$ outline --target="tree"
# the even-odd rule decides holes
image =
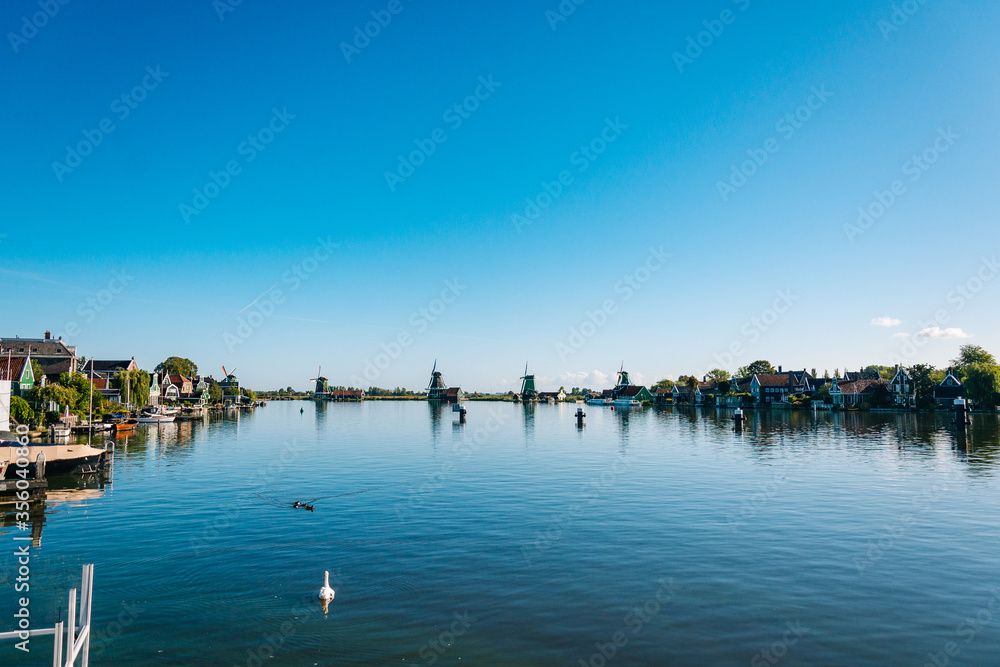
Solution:
[[[882,379],[891,380],[895,373],[895,368],[891,366],[877,365],[870,365],[864,368],[864,371],[869,372],[877,372]]]
[[[120,390],[122,399],[127,401],[130,405],[144,406],[149,403],[149,392],[151,385],[151,377],[147,372],[140,369],[135,369],[128,371],[122,370],[114,379],[114,386]]]
[[[935,388],[938,383],[935,377],[935,369],[932,365],[924,364],[916,364],[908,369],[909,374],[913,380],[916,391],[917,401],[917,407],[924,408],[931,406],[934,401],[933,397]]]
[[[733,392],[733,390],[736,385],[728,379],[719,381],[717,386],[719,391],[724,395],[727,395]]]
[[[817,377],[817,370],[814,366],[811,370],[811,374],[813,378]]]
[[[67,405],[74,406],[79,398],[77,392],[58,383],[51,383],[43,387],[35,387],[29,393],[29,399],[38,407],[43,409],[46,403],[53,402],[61,408]]]
[[[209,402],[212,404],[217,404],[222,402],[223,398],[223,393],[217,382],[213,379],[210,383],[208,390],[209,398]]]
[[[187,376],[192,376],[198,374],[198,368],[196,364],[189,359],[175,356],[171,356],[156,366],[154,370],[162,376],[168,374],[177,374]]]
[[[19,424],[27,424],[31,422],[35,419],[35,413],[27,402],[22,398],[18,396],[11,397],[10,416]]]
[[[695,377],[691,376],[687,376],[684,382],[690,391],[692,396],[699,385],[699,381]]]
[[[958,357],[950,361],[950,364],[956,368],[960,377],[964,381],[965,373],[967,368],[976,363],[984,363],[996,366],[997,362],[993,355],[980,346],[976,345],[968,344],[960,347],[959,353]]]
[[[652,385],[650,390],[654,392],[659,389],[672,390],[675,384],[674,382],[668,379],[663,379]]]
[[[757,360],[746,366],[740,368],[737,372],[737,377],[745,377],[756,374],[767,375],[771,375],[776,373],[776,371],[772,365],[767,360]]]
[[[995,363],[980,362],[972,363],[966,367],[964,385],[966,394],[978,408],[992,408],[1000,403],[1000,367]]]
[[[731,376],[727,371],[720,369],[716,368],[711,370],[707,373],[707,377],[711,380],[717,382],[729,380]]]
[[[35,385],[40,385],[45,377],[45,374],[39,362],[35,359],[31,359],[31,364]]]
[[[826,368],[824,371],[823,378],[825,379],[829,379],[830,377],[829,372]]]

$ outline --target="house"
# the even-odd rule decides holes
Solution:
[[[103,374],[110,377],[114,377],[125,371],[137,370],[138,368],[134,356],[129,360],[88,360],[82,367],[80,372],[89,377],[91,372]]]
[[[953,406],[955,399],[964,398],[964,387],[961,382],[954,374],[953,368],[949,368],[946,377],[934,390],[934,400],[938,405]]]
[[[844,382],[836,378],[831,385],[830,394],[834,406],[849,407],[857,407],[888,402],[890,394],[889,385],[880,377],[876,379],[862,379]]]
[[[565,401],[567,396],[564,389],[560,387],[560,390],[556,392],[542,392],[538,393],[538,398],[544,402],[561,402]]]
[[[442,400],[451,403],[457,403],[464,399],[464,393],[460,387],[450,387],[444,393]]]
[[[179,374],[166,374],[165,379],[171,384],[177,387],[179,393],[182,397],[187,396],[189,397],[194,391],[194,384],[192,378],[187,377]]]
[[[365,391],[358,389],[344,389],[342,390],[333,390],[326,392],[329,400],[341,402],[344,401],[357,401],[365,399]]]
[[[158,373],[154,372],[152,375],[149,391],[149,405],[155,407],[160,405],[162,393]]]
[[[783,372],[779,365],[777,374],[756,374],[751,377],[748,389],[756,404],[765,405],[781,402],[787,402],[789,396],[801,394],[811,394],[814,390],[813,382],[815,378],[805,370]]]
[[[23,357],[30,357],[36,360],[40,366],[45,377],[52,381],[57,381],[61,373],[74,373],[78,371],[78,360],[76,356],[76,346],[69,346],[64,343],[61,338],[53,339],[50,332],[46,331],[43,339],[9,338],[0,338],[0,356]],[[43,378],[35,378],[40,383]]]
[[[122,393],[120,388],[116,388],[112,386],[111,378],[104,374],[98,374],[94,373],[92,377],[88,375],[88,379],[92,382],[95,392],[99,393],[109,401],[117,403],[122,403]]]
[[[695,386],[694,389],[682,383],[676,383],[671,391],[672,402],[676,405],[681,404],[687,404],[692,405],[699,404],[703,401],[700,392],[700,386]]]
[[[603,392],[605,398],[609,397],[613,399],[621,398],[635,400],[642,402],[653,402],[653,396],[645,386],[630,384],[629,372],[622,369],[618,373],[618,382],[614,388]]]
[[[878,380],[882,378],[878,371],[866,371],[860,368],[858,372],[850,372],[845,369],[843,376],[839,378],[841,382],[852,382],[860,380]]]
[[[23,396],[33,387],[35,382],[33,370],[30,357],[17,357],[9,356],[0,361],[0,381],[8,381],[12,383],[12,387],[11,392],[13,396]]]
[[[672,403],[673,394],[672,389],[661,388],[656,389],[653,393],[653,403],[656,405],[666,405]]]
[[[892,402],[894,406],[905,408],[912,408],[916,407],[916,386],[912,377],[906,369],[897,364],[895,367],[895,373],[889,384],[889,392],[892,398]]]

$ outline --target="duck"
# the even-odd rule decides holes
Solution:
[[[318,599],[329,602],[334,599],[335,593],[329,584],[329,571],[324,572],[325,577],[323,586],[319,592]]]
[[[313,505],[304,504],[302,507],[308,511],[312,512],[315,510],[315,506]]]
[[[293,508],[298,508],[303,507],[303,505],[300,501],[296,501],[293,506]]]

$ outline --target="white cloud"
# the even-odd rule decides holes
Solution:
[[[968,338],[972,335],[965,333],[961,328],[950,328],[942,329],[939,327],[936,326],[923,329],[917,334],[931,338],[938,339],[945,339]]]
[[[570,388],[574,386],[581,387],[587,387],[593,389],[602,389],[610,387],[614,384],[609,375],[598,370],[594,370],[589,372],[569,372],[559,375],[558,379],[563,386]]]
[[[879,327],[888,328],[897,326],[901,324],[901,320],[888,317],[879,317],[871,319],[871,325]]]

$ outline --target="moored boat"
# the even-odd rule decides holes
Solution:
[[[40,454],[44,454],[45,476],[73,473],[77,471],[100,465],[103,461],[107,451],[84,444],[50,443],[28,443],[28,456],[22,457],[18,456],[17,449],[23,446],[13,441],[0,441],[0,467],[5,469],[3,478],[11,479],[17,476],[17,470],[24,469],[15,463],[22,458],[27,460],[27,474],[34,478],[37,459]]]
[[[615,399],[612,403],[613,406],[618,407],[623,407],[632,408],[641,407],[641,402],[637,400],[633,399]]]
[[[147,408],[142,411],[137,419],[137,423],[146,424],[152,423],[156,424],[173,422],[175,419],[175,414],[168,414],[161,406],[157,408]]]

